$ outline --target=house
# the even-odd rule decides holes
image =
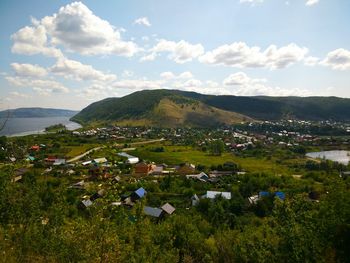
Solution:
[[[87,165],[91,164],[92,161],[86,161],[82,163],[83,166],[87,166]]]
[[[192,206],[196,206],[199,202],[200,201],[199,197],[195,194],[191,197],[191,200]]]
[[[92,205],[93,204],[91,200],[89,199],[85,200],[84,199],[81,203],[83,208],[86,208]]]
[[[67,162],[66,161],[65,159],[55,159],[54,163],[52,164],[55,166],[63,165]]]
[[[149,207],[150,206],[145,206],[143,211],[145,215],[151,216],[157,218],[161,218],[163,214],[163,210],[159,208]]]
[[[80,181],[70,186],[69,188],[80,189],[84,189],[85,185],[85,183],[83,179],[82,181]]]
[[[144,197],[147,193],[145,189],[141,187],[141,188],[138,189],[130,195],[131,201],[133,201],[133,202],[140,199]]]
[[[108,160],[104,157],[100,158],[97,158],[92,161],[93,163],[98,164],[104,164],[108,162]]]
[[[152,171],[152,175],[162,175],[164,171],[164,166],[160,165],[161,166],[156,165],[158,166],[154,166]]]
[[[231,194],[230,192],[226,192],[212,191],[207,191],[206,196],[205,194],[205,198],[214,199],[219,196],[224,197],[222,198],[226,199],[230,200],[231,198]]]
[[[203,182],[207,182],[209,180],[209,176],[203,172],[200,172],[202,173],[191,175],[186,175],[187,180],[188,179],[193,178],[191,179],[196,179]]]
[[[260,191],[259,194],[259,199],[263,197],[269,197],[270,195],[270,193],[266,191]]]
[[[161,208],[164,212],[170,215],[173,214],[174,210],[175,212],[175,208],[168,203],[164,204]]]
[[[118,157],[119,156],[127,158],[126,163],[131,164],[135,164],[139,162],[139,158],[128,154],[124,152],[120,152],[122,153],[118,153]]]
[[[257,203],[259,200],[259,195],[254,195],[250,197],[248,197],[248,199],[249,203],[253,205],[257,204]]]
[[[34,146],[31,146],[30,150],[35,151],[39,151],[40,150],[40,146],[36,145],[32,145]]]
[[[147,164],[143,162],[136,164],[134,168],[135,168],[135,174],[140,175],[146,175],[150,174],[153,170],[153,166],[151,164]]]
[[[45,158],[45,162],[50,163],[54,163],[57,158],[53,156],[47,156],[49,157]]]
[[[285,193],[283,192],[278,191],[274,193],[274,196],[278,198],[283,201],[285,200]]]
[[[31,161],[29,162],[35,161],[35,157],[29,155],[28,157],[27,155],[26,161]]]

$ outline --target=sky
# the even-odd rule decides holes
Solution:
[[[350,97],[350,0],[184,0],[133,0],[75,1],[59,0],[54,1],[40,0],[25,1],[17,0],[1,0],[0,5],[0,109],[24,107],[47,107],[80,110],[93,102],[108,97],[120,97],[143,89],[177,89],[207,94],[253,96],[259,95],[278,96],[327,96]]]

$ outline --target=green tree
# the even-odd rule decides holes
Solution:
[[[209,147],[210,154],[218,156],[221,156],[222,152],[223,154],[224,148],[224,143],[223,141],[219,139],[220,140],[215,140],[210,142]]]

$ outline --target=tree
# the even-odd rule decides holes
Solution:
[[[209,148],[210,154],[218,156],[221,156],[222,152],[223,154],[224,148],[224,143],[223,141],[219,139],[220,140],[215,140],[211,142],[210,141]]]

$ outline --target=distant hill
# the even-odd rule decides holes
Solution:
[[[191,126],[213,126],[219,124],[229,124],[237,122],[252,120],[275,120],[286,119],[321,120],[350,121],[350,99],[334,97],[278,97],[258,96],[252,97],[223,95],[225,96],[205,95],[193,92],[189,92],[176,90],[145,90],[136,92],[121,98],[110,98],[91,104],[71,119],[83,124],[93,122],[114,121],[120,124],[131,125],[143,125],[180,126],[184,125]]]
[[[2,111],[0,111],[0,118],[5,118],[9,115],[12,118],[25,118],[44,117],[70,117],[76,114],[78,112],[76,111],[62,109],[42,108],[19,108],[17,109],[13,109]]]
[[[226,111],[206,104],[198,100],[182,95],[170,90],[143,90],[145,91],[136,92],[121,98],[110,98],[91,104],[71,119],[82,124],[94,122],[113,122],[120,125],[144,125],[166,127],[177,127],[181,126],[200,127],[211,127],[222,124],[231,124],[244,121],[252,121],[253,119],[243,115],[230,111]]]

